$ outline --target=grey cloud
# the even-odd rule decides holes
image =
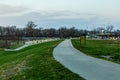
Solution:
[[[4,4],[0,4],[0,14],[1,16],[6,15],[14,14],[17,13],[24,12],[28,10],[28,8],[21,6],[13,6]]]
[[[75,26],[82,28],[86,28],[86,24],[87,25],[91,28],[93,27],[93,23],[95,25],[101,26],[99,25],[106,24],[110,21],[107,21],[107,19],[103,17],[95,15],[95,14],[79,13],[77,13],[69,11],[56,11],[58,12],[52,11],[47,11],[49,12],[42,11],[38,11],[36,12],[32,12],[28,13],[18,16],[14,16],[4,17],[3,19],[3,16],[0,20],[0,25],[15,25],[21,27],[25,27],[25,25],[27,22],[32,20],[33,21],[38,25],[44,27],[48,27],[46,26],[53,27],[69,26],[71,26],[69,27]],[[80,17],[82,16],[90,16],[89,19],[84,18],[86,17]],[[113,25],[114,25],[118,24],[114,22]]]
[[[74,12],[70,11],[52,11],[44,12],[46,11],[42,11],[38,12],[33,12],[25,14],[23,16],[31,18],[29,17],[31,17],[35,19],[38,19],[36,18],[44,20],[45,19],[88,19],[96,17],[98,15],[93,14],[81,13]]]
[[[78,13],[70,11],[47,11],[49,12],[43,11],[34,11],[36,12],[31,12],[27,13],[17,16],[11,16],[3,17],[1,18],[0,23],[4,23],[5,24],[10,23],[8,24],[18,23],[19,25],[19,23],[23,24],[27,22],[28,21],[32,21],[30,20],[35,21],[42,23],[41,22],[46,23],[50,22],[49,23],[54,21],[54,22],[58,21],[57,24],[60,20],[61,23],[67,21],[72,22],[73,21],[74,23],[75,20],[78,21],[76,20],[81,21],[79,20],[83,21],[83,20],[87,21],[87,19],[88,21],[94,18],[96,18],[96,15],[94,14],[90,14],[84,13],[86,14],[82,13]],[[89,20],[87,18],[86,20],[86,17],[90,19]],[[70,20],[72,21],[69,21]]]

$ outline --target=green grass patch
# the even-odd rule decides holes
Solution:
[[[105,59],[119,63],[120,63],[120,41],[105,40],[88,40],[87,39],[86,44],[80,44],[80,40],[78,39],[73,39],[72,42],[73,46],[84,53],[88,55],[89,55],[99,58]],[[110,56],[110,58],[106,58],[108,56]],[[102,57],[105,56],[106,56],[106,57]]]
[[[0,51],[0,80],[84,80],[84,79],[80,77],[76,74],[72,73],[72,72],[65,68],[58,62],[53,58],[53,53],[52,55],[53,49],[54,47],[58,45],[61,41],[54,41],[50,42],[38,44],[25,48],[20,51],[14,52],[10,52]]]
[[[7,48],[11,49],[15,49],[24,45],[22,41],[18,42],[17,44],[17,42],[13,42],[11,43],[12,45]]]

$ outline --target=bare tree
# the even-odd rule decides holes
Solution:
[[[108,25],[106,28],[107,32],[111,32],[113,29],[114,28],[113,25]]]
[[[32,37],[34,37],[35,29],[35,27],[38,25],[34,24],[34,22],[33,21],[29,21],[26,26],[26,32],[27,36]]]

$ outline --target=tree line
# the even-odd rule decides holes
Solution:
[[[16,40],[21,39],[23,37],[47,37],[51,38],[58,37],[62,38],[75,37],[79,37],[80,35],[85,33],[85,30],[81,30],[77,29],[74,27],[69,28],[63,27],[62,27],[58,29],[52,28],[44,29],[40,27],[36,27],[38,26],[34,23],[35,22],[29,21],[26,26],[25,28],[17,28],[16,26],[12,26],[4,27],[0,26],[0,39],[5,39],[3,38],[7,37],[7,39],[11,39]]]
[[[89,30],[77,29],[74,27],[69,28],[63,27],[62,27],[58,29],[52,28],[44,29],[40,27],[37,26],[33,21],[29,21],[26,25],[26,27],[24,28],[17,28],[16,26],[12,26],[4,27],[0,26],[0,39],[8,38],[6,39],[10,40],[9,39],[17,40],[22,38],[23,37],[47,37],[51,38],[56,37],[63,38],[76,37],[80,37],[82,35],[87,35],[88,33],[90,34],[94,34],[101,33],[103,29],[104,32],[115,33],[119,35],[120,34],[120,30],[118,30],[112,31],[114,27],[111,25],[110,25],[105,28],[99,27],[90,31]]]
[[[8,45],[8,41],[12,40],[15,41],[19,42],[21,40],[22,42],[24,36],[25,37],[33,37],[37,38],[35,37],[44,38],[68,38],[75,37],[79,37],[83,35],[90,35],[100,33],[103,31],[104,32],[114,33],[117,36],[115,37],[120,37],[120,30],[117,30],[113,31],[113,28],[115,28],[111,25],[108,26],[104,28],[100,27],[96,28],[97,29],[89,30],[77,29],[74,27],[69,28],[65,27],[62,27],[58,29],[54,28],[43,29],[42,27],[38,27],[33,21],[29,21],[26,25],[26,27],[24,28],[18,28],[15,26],[8,26],[6,27],[0,26],[0,42],[1,42],[0,44],[3,43],[2,41],[4,41],[5,46],[6,45]]]

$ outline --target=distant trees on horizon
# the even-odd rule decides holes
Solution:
[[[73,37],[78,37],[84,34],[85,35],[87,35],[89,32],[89,34],[93,34],[94,32],[94,34],[99,33],[103,30],[107,32],[113,32],[117,34],[120,34],[120,30],[112,31],[114,27],[111,25],[110,25],[105,28],[99,27],[90,31],[89,30],[77,29],[74,27],[69,28],[65,27],[62,27],[58,29],[52,28],[44,29],[40,27],[37,26],[33,21],[29,21],[26,25],[26,27],[24,28],[18,28],[15,26],[10,26],[4,27],[0,26],[0,40],[3,39],[4,41],[5,37],[9,40],[19,40],[23,37],[51,37],[49,38],[56,37],[62,38]]]
[[[20,39],[21,41],[23,37],[39,37],[43,38],[41,37],[53,38],[57,37],[58,38],[65,38],[76,37],[80,37],[81,35],[96,34],[101,32],[101,30],[103,30],[107,32],[112,32],[116,34],[116,35],[120,37],[120,30],[113,31],[113,28],[115,28],[111,25],[110,25],[105,28],[99,27],[90,31],[89,30],[77,29],[74,27],[69,28],[65,27],[62,27],[58,29],[52,28],[44,29],[40,27],[37,26],[33,21],[29,21],[26,25],[26,27],[24,28],[18,28],[15,26],[8,26],[6,27],[0,26],[0,40],[4,40],[6,45],[8,44],[7,41],[8,40],[18,41],[18,43]]]

